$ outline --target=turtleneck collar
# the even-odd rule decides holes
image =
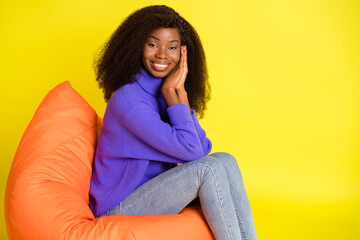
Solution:
[[[144,91],[154,96],[158,96],[160,94],[160,90],[163,82],[162,78],[155,77],[150,74],[147,70],[142,67],[141,68],[140,73],[137,74],[135,78],[137,82]]]

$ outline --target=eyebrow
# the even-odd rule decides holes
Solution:
[[[171,40],[167,42],[171,43],[174,42],[180,42],[177,40]],[[150,37],[155,39],[159,41],[162,41],[158,38],[153,36],[150,36]]]

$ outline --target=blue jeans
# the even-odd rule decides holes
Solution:
[[[174,214],[178,213],[196,198],[199,197],[202,209],[205,217],[216,239],[249,240],[257,239],[251,210],[247,195],[244,186],[241,173],[234,157],[226,153],[216,153],[203,157],[195,161],[184,163],[165,172],[145,183],[136,189],[125,199],[121,203],[102,215],[103,216],[120,214],[131,215]]]

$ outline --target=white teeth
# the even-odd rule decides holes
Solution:
[[[154,65],[158,67],[163,68],[167,67],[169,65],[158,64],[154,63]]]

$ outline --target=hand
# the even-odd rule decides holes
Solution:
[[[179,62],[176,68],[168,75],[164,81],[162,86],[163,90],[180,90],[184,89],[184,85],[188,71],[187,62],[187,55],[186,46],[181,46],[181,48],[180,53],[181,53]]]
[[[182,74],[176,87],[177,92],[178,91],[181,90],[185,90],[184,84],[188,73],[187,56],[187,51],[186,46],[182,46],[181,49],[181,55],[179,63],[179,68],[183,69],[182,70]]]
[[[178,65],[166,78],[163,83],[162,88],[162,92],[166,102],[169,107],[175,104],[182,103],[187,105],[189,109],[190,115],[192,112],[184,85],[188,73],[187,56],[187,51],[186,46],[181,46],[181,52],[180,59]]]

